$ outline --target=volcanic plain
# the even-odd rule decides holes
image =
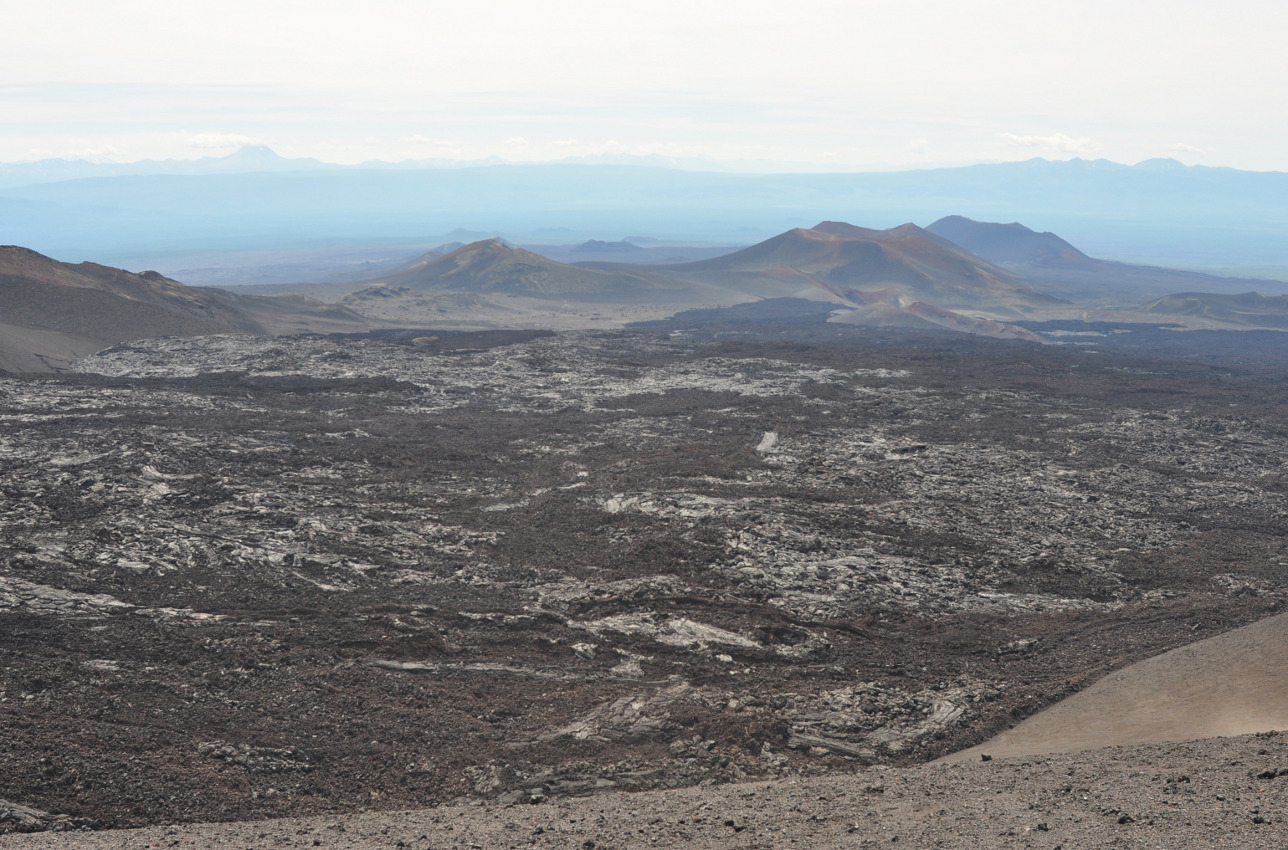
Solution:
[[[77,362],[75,374],[0,377],[0,796],[28,827],[117,827],[414,808],[456,802],[544,804],[575,796],[763,780],[792,781],[923,763],[979,743],[1120,667],[1283,611],[1288,527],[1288,394],[1277,372],[1098,348],[821,324],[716,330],[407,332],[273,338],[227,335],[130,341]]]

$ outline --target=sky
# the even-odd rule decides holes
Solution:
[[[0,35],[0,162],[61,157],[108,161],[229,155],[243,145],[266,144],[282,155],[348,163],[405,159],[541,161],[578,157],[653,157],[741,170],[878,170],[1077,156],[1131,163],[1154,157],[1254,170],[1288,170],[1288,49],[1288,5],[1257,0],[1047,2],[1043,0],[828,0],[709,2],[702,0],[549,0],[545,2],[404,0],[220,0],[48,0],[8,5]]]

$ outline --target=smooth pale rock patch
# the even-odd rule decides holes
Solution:
[[[1288,729],[1288,614],[1280,614],[1228,633],[1187,645],[1116,671],[1085,690],[1037,714],[1017,726],[980,745],[945,757],[942,761],[978,760],[981,755],[1014,756],[1083,751],[1102,747],[1191,740]]]

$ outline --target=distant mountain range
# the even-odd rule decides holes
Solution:
[[[75,265],[62,263],[25,248],[0,245],[0,371],[57,371],[75,359],[118,342],[157,336],[184,336],[229,333],[276,333],[366,329],[372,322],[346,309],[297,296],[281,298],[234,294],[214,288],[192,288],[152,272],[136,274],[88,262]]]
[[[1233,279],[1097,260],[1052,233],[1037,233],[1022,225],[989,223],[952,215],[925,229],[909,223],[881,231],[832,220],[789,230],[745,248],[714,257],[677,264],[603,262],[562,263],[497,238],[442,245],[377,278],[349,283],[334,281],[299,286],[295,295],[272,297],[185,285],[154,272],[133,273],[94,263],[66,264],[25,248],[0,247],[0,369],[12,371],[58,370],[74,359],[114,343],[151,336],[363,330],[378,325],[524,327],[559,321],[566,327],[595,326],[761,302],[754,315],[773,318],[775,303],[799,318],[802,303],[814,302],[830,321],[881,327],[933,328],[1040,342],[1033,321],[1172,321],[1189,326],[1288,329],[1288,296],[1270,297],[1253,292],[1169,292],[1142,305],[1137,298],[1142,292],[1196,282],[1228,290],[1276,282]],[[570,247],[568,254],[619,259],[653,250],[627,243],[590,243]],[[303,296],[310,293],[341,301],[330,305]]]
[[[23,163],[0,163],[0,189],[34,184],[93,178],[156,175],[208,175],[271,172],[333,170],[346,168],[311,158],[285,158],[265,146],[247,146],[228,156],[187,159],[145,160],[126,163],[99,163],[83,160],[56,158]]]
[[[1033,289],[1017,276],[970,254],[952,243],[910,224],[888,230],[873,230],[837,222],[823,222],[807,229],[797,228],[747,248],[707,260],[671,265],[633,265],[622,263],[563,264],[494,239],[472,243],[445,254],[432,252],[394,273],[379,278],[342,299],[346,305],[387,318],[404,315],[408,321],[439,319],[445,302],[460,306],[464,296],[475,313],[489,298],[499,311],[510,307],[499,296],[578,302],[644,305],[669,304],[675,309],[697,305],[732,305],[760,299],[807,299],[834,303],[838,319],[851,323],[946,328],[996,336],[1037,339],[1006,321],[1031,316],[1037,310],[1069,306],[1064,301]]]
[[[605,164],[477,165],[447,168],[413,163],[344,167],[307,160],[284,159],[265,149],[249,149],[231,157],[115,166],[60,162],[0,166],[0,239],[61,257],[133,262],[172,253],[335,246],[417,244],[457,228],[506,236],[516,243],[618,241],[625,234],[648,234],[668,241],[748,244],[822,220],[864,221],[889,226],[906,221],[933,221],[954,213],[985,221],[1019,221],[1063,235],[1094,255],[1161,264],[1288,269],[1288,244],[1281,236],[1288,217],[1288,174],[1186,166],[1170,161],[1151,161],[1132,166],[1086,160],[1026,162],[898,172],[827,174],[736,174]]]
[[[1039,339],[1014,323],[1038,318],[1117,317],[1127,314],[1166,315],[1203,320],[1204,326],[1281,327],[1280,300],[1243,295],[1235,304],[1221,295],[1163,299],[1140,307],[1141,294],[1197,282],[1242,291],[1256,285],[1283,286],[1276,282],[1226,278],[1094,259],[1053,233],[1036,233],[1023,225],[979,222],[954,215],[923,229],[911,223],[880,231],[831,220],[787,231],[749,247],[704,260],[666,265],[594,261],[566,264],[494,238],[428,253],[399,270],[355,287],[343,303],[386,319],[444,319],[467,304],[476,321],[491,307],[497,312],[513,308],[497,297],[576,303],[668,304],[676,309],[800,298],[834,304],[833,321],[887,327],[933,327],[1008,338]],[[564,250],[569,256],[606,255],[619,260],[644,249],[620,243],[598,243]]]

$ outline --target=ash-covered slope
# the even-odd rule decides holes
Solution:
[[[134,273],[93,263],[67,264],[15,245],[0,247],[0,369],[18,372],[59,370],[76,358],[115,343],[159,336],[188,336],[224,333],[270,333],[290,330],[359,329],[370,323],[348,310],[297,297],[285,299],[235,295],[221,290],[189,287],[154,272]]]
[[[30,328],[81,334],[106,339],[127,339],[145,336],[236,331],[257,332],[263,329],[208,290],[193,289],[154,272],[135,273],[87,262],[74,265],[63,263],[19,246],[0,247],[0,307],[8,322]]]
[[[1054,233],[1038,233],[1017,222],[1007,224],[977,221],[961,216],[948,216],[929,224],[928,231],[1013,273],[1027,277],[1045,290],[1073,300],[1104,306],[1129,306],[1144,300],[1174,293],[1199,291],[1232,294],[1254,289],[1269,292],[1288,292],[1288,282],[1224,277],[1197,272],[1104,260],[1090,257]]]

